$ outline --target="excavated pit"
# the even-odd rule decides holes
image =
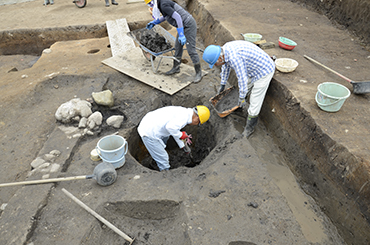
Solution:
[[[186,167],[194,167],[200,164],[215,147],[216,145],[215,135],[215,131],[212,124],[204,124],[197,126],[185,126],[181,131],[185,131],[192,136],[192,145],[190,145],[192,156],[185,154],[183,150],[179,148],[173,137],[169,137],[167,144],[166,150],[169,156],[170,169],[175,169],[183,166]],[[156,163],[152,158],[148,152],[135,128],[133,136],[130,140],[138,143],[139,147],[136,146],[136,144],[131,144],[135,146],[129,148],[131,155],[142,165],[150,169],[159,171],[158,167]]]
[[[118,227],[126,234],[132,238],[135,238],[134,244],[178,244],[181,240],[181,244],[188,245],[192,244],[186,228],[183,224],[187,222],[187,217],[183,209],[182,204],[171,200],[154,200],[152,201],[131,201],[125,202],[107,203],[102,207],[98,208],[98,212],[117,227]],[[81,245],[120,244],[130,244],[126,240],[118,235],[113,231],[99,222],[95,220],[81,241]],[[171,232],[172,236],[167,236],[168,232]]]

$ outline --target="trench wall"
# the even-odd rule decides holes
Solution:
[[[89,25],[83,26],[79,25],[60,28],[61,27],[53,28],[27,29],[22,29],[7,31],[0,31],[0,55],[14,55],[18,54],[31,55],[41,55],[42,51],[58,41],[65,41],[86,39],[95,38],[100,38],[108,36],[106,24],[99,24],[95,25]],[[141,28],[145,26],[147,22],[133,22],[129,24],[129,28],[133,30]]]
[[[330,20],[334,21],[344,26],[347,30],[351,32],[360,38],[365,45],[370,45],[370,1],[366,0],[290,0],[291,2],[295,2],[300,3],[311,9],[320,13],[327,16]]]
[[[304,190],[315,199],[327,216],[332,220],[347,243],[352,244],[370,244],[369,224],[370,210],[370,189],[361,185],[359,179],[369,179],[368,173],[370,164],[367,160],[356,157],[345,148],[325,134],[306,110],[300,104],[283,84],[273,79],[268,90],[263,107],[260,114],[261,119],[274,138],[276,142],[288,157],[291,170],[295,174]],[[235,38],[223,27],[219,21],[215,20],[201,4],[196,1],[189,0],[187,7],[196,20],[205,46],[212,44],[222,45]],[[236,74],[232,72],[228,82],[232,85],[237,86]],[[278,113],[271,113],[273,107]]]

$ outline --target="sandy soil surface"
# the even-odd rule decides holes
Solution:
[[[118,179],[114,185],[103,188],[88,180],[22,187],[0,188],[0,204],[7,204],[0,219],[4,226],[0,227],[4,245],[27,241],[36,244],[117,244],[125,241],[79,208],[60,191],[64,187],[116,224],[132,237],[137,237],[137,244],[249,244],[313,244],[344,244],[326,216],[315,211],[320,220],[310,226],[320,226],[319,240],[315,240],[315,230],[309,235],[297,217],[298,214],[282,190],[288,190],[270,173],[279,171],[279,165],[267,166],[272,157],[263,158],[267,149],[266,130],[261,122],[255,137],[249,141],[236,139],[245,120],[245,112],[238,112],[234,118],[220,119],[213,110],[209,126],[188,129],[195,136],[214,142],[205,151],[210,154],[195,168],[179,167],[164,175],[138,163],[145,155],[135,130],[141,118],[149,111],[165,105],[180,105],[191,107],[197,104],[210,105],[208,100],[216,93],[218,86],[218,70],[213,70],[198,84],[192,84],[173,96],[167,95],[102,64],[102,60],[112,57],[108,37],[58,42],[52,45],[50,54],[44,53],[40,56],[22,55],[0,56],[0,79],[0,148],[2,152],[0,178],[2,183],[25,180],[31,170],[30,163],[37,157],[56,149],[63,151],[57,162],[63,167],[56,177],[91,174],[97,164],[89,159],[89,154],[101,137],[117,131],[128,140],[130,149],[125,166],[118,170]],[[369,95],[356,96],[352,94],[338,113],[332,114],[321,111],[314,101],[317,85],[323,82],[338,82],[352,90],[351,85],[303,58],[304,53],[357,81],[369,80],[367,69],[370,65],[370,54],[357,40],[340,27],[336,27],[326,18],[289,1],[239,1],[235,4],[228,4],[223,1],[200,1],[212,13],[216,24],[220,22],[229,32],[216,35],[199,28],[199,37],[206,44],[223,42],[228,38],[241,39],[240,33],[253,32],[261,33],[264,39],[277,43],[277,38],[283,35],[300,43],[293,52],[276,48],[265,50],[271,55],[296,59],[300,64],[296,71],[290,74],[276,72],[275,78],[289,89],[327,134],[357,156],[366,159],[369,151],[369,119]],[[143,22],[151,20],[144,3],[127,4],[124,0],[117,6],[104,7],[104,1],[90,0],[85,8],[79,9],[70,2],[56,0],[54,5],[43,6],[41,1],[1,6],[0,11],[2,18],[0,29],[4,31],[61,27],[80,25],[104,24],[108,20],[126,18],[128,22]],[[54,114],[59,105],[75,97],[85,99],[91,97],[91,93],[106,89],[113,91],[115,100],[115,112],[125,116],[124,125],[118,130],[104,126],[91,137],[68,139],[55,119]],[[316,211],[314,200],[300,196],[296,206],[305,205]],[[22,225],[29,233],[13,231],[11,226],[20,224],[20,220],[26,220]],[[40,172],[28,178],[35,179],[42,177]],[[24,200],[21,195],[41,198]],[[162,70],[167,70],[171,67],[165,64]]]

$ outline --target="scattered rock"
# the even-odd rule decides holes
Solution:
[[[87,123],[88,119],[86,117],[82,117],[79,122],[78,128],[86,128],[87,127]]]
[[[57,110],[55,114],[56,119],[64,123],[68,123],[72,121],[71,120],[77,116],[85,117],[89,117],[92,113],[91,107],[91,103],[88,102],[84,100],[78,99],[80,98],[75,98],[61,105]]]
[[[49,167],[50,165],[50,163],[48,162],[44,162],[44,163],[38,166],[37,169],[45,169]]]
[[[124,119],[124,116],[119,115],[115,115],[110,117],[106,120],[107,124],[108,125],[118,129],[121,125]]]
[[[0,210],[5,210],[5,209],[7,205],[7,203],[3,203],[0,207]]]
[[[60,166],[60,164],[53,163],[51,166],[50,172],[53,173],[57,172],[59,170]]]
[[[109,90],[104,90],[106,91],[98,92],[94,92],[93,91],[92,96],[96,104],[105,106],[109,106],[110,107],[114,105],[114,101],[112,92]]]
[[[15,67],[14,67],[8,71],[8,73],[13,72],[17,72],[19,70]]]
[[[43,157],[44,160],[46,161],[53,162],[56,156],[52,154],[45,154]]]
[[[61,152],[58,150],[53,150],[48,154],[51,154],[57,156],[57,157],[60,156]]]
[[[50,49],[44,49],[43,52],[45,54],[49,54],[53,51]]]
[[[97,126],[100,126],[102,123],[103,118],[102,114],[98,111],[95,112],[89,116],[87,122],[87,126],[89,129],[93,129]]]
[[[45,160],[39,157],[36,158],[36,159],[31,162],[31,166],[35,169],[37,168],[44,163],[45,163]]]
[[[209,197],[215,198],[219,196],[221,194],[225,192],[224,190],[220,190],[216,191],[211,190],[209,194]]]
[[[259,205],[255,202],[251,201],[253,202],[248,203],[247,206],[250,206],[254,208],[258,208]]]

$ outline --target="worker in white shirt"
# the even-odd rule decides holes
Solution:
[[[189,136],[185,131],[179,131],[187,125],[199,125],[205,123],[210,118],[210,110],[205,106],[199,105],[193,108],[187,108],[179,106],[168,106],[157,109],[146,114],[141,121],[137,130],[143,142],[151,156],[156,162],[160,171],[168,170],[170,169],[169,158],[168,154],[165,150],[168,138],[172,136],[176,142],[179,148],[183,149],[186,154],[190,154],[190,148],[185,146],[185,142]]]

